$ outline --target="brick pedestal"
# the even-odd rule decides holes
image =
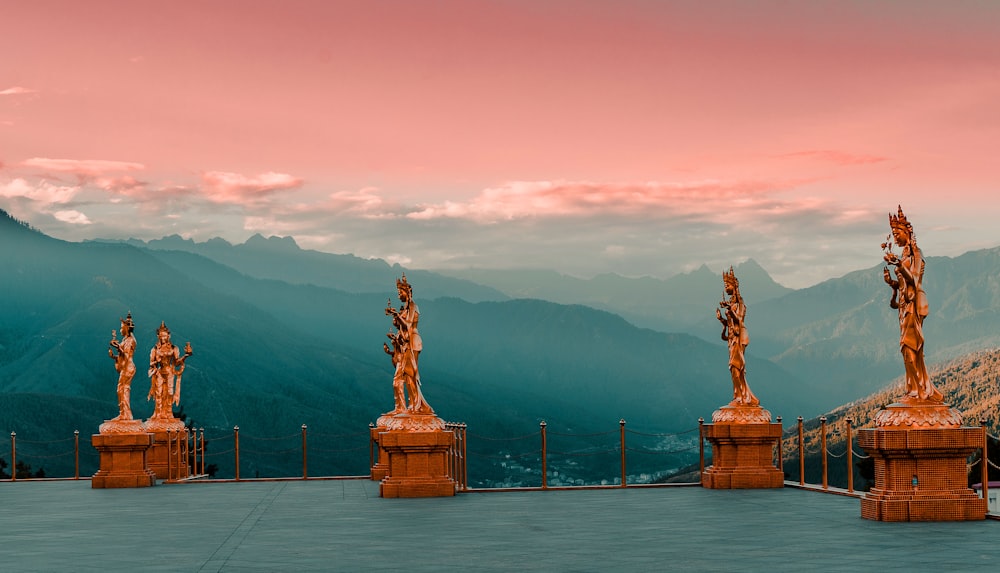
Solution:
[[[986,501],[980,498],[968,487],[966,458],[982,446],[982,429],[969,427],[934,429],[909,429],[894,427],[861,429],[858,435],[859,445],[873,458],[875,470],[875,485],[861,501],[861,512],[864,519],[895,522],[908,521],[947,521],[980,520],[985,519]]]
[[[705,469],[701,477],[702,487],[714,489],[773,488],[781,488],[784,484],[783,474],[773,463],[773,450],[782,434],[782,424],[762,423],[715,423],[704,425],[705,436],[712,445],[712,465]]]
[[[377,458],[376,462],[371,469],[371,480],[376,481],[381,481],[389,474],[388,452],[382,446],[379,434],[387,430],[383,427],[379,427],[370,428],[370,439],[375,442],[377,454]]]
[[[378,437],[381,450],[387,452],[389,472],[380,485],[380,496],[387,498],[410,497],[433,497],[454,496],[456,483],[449,474],[448,452],[454,441],[454,434],[450,431],[440,430],[426,431],[393,430],[381,432]]]
[[[152,431],[154,440],[148,455],[148,463],[149,467],[159,479],[183,479],[189,477],[189,468],[183,455],[177,456],[177,448],[180,447],[183,453],[184,444],[188,437],[188,433],[186,429],[180,432],[174,431],[169,433],[171,444],[168,448],[168,432],[164,431]],[[173,457],[168,460],[168,456],[171,448],[173,449]],[[178,444],[178,435],[180,435],[181,444]]]
[[[152,444],[153,436],[148,433],[114,433],[110,434],[92,434],[92,445],[98,450],[100,457],[100,469],[91,479],[92,488],[126,488],[147,487],[155,485],[156,476],[147,467],[147,453]]]

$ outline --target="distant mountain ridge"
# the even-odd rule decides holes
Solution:
[[[115,413],[113,366],[106,355],[110,330],[118,328],[118,318],[131,311],[136,323],[138,374],[133,383],[133,408],[138,418],[149,415],[143,364],[160,319],[167,322],[178,345],[190,340],[195,351],[184,377],[186,414],[218,436],[238,424],[246,436],[284,436],[304,422],[317,435],[365,434],[369,422],[391,406],[391,364],[380,348],[390,324],[382,312],[388,292],[395,294],[395,277],[378,293],[356,293],[310,284],[256,278],[195,253],[98,242],[72,243],[48,238],[15,223],[0,221],[0,233],[16,239],[0,243],[0,350],[0,393],[18,412],[0,411],[0,425],[29,440],[63,439],[59,433],[37,435],[71,424],[86,434]],[[542,419],[552,428],[592,434],[625,417],[633,428],[686,431],[728,399],[730,392],[724,349],[684,334],[670,335],[636,327],[609,312],[536,300],[470,302],[453,297],[424,298],[422,284],[411,278],[422,315],[424,394],[445,419],[470,422],[478,435],[500,438],[535,432]],[[751,357],[749,365],[763,376],[756,388],[776,396],[771,407],[801,411],[797,380],[767,362]],[[352,454],[336,454],[334,445],[318,446],[330,453],[310,453],[310,460],[330,472],[357,473],[367,460],[366,437]],[[490,458],[477,458],[474,472],[483,479],[507,480],[504,467]],[[278,475],[296,465],[260,459],[254,462],[262,475]],[[647,460],[661,470],[691,457],[681,452]],[[65,399],[67,408],[35,409],[54,397]],[[72,420],[53,420],[56,411],[77,417]],[[582,463],[577,478],[593,479]],[[7,426],[31,421],[29,428]]]
[[[404,273],[421,286],[425,298],[452,296],[475,302],[486,300],[504,300],[509,298],[497,290],[468,281],[444,276],[437,273],[391,265],[379,259],[363,259],[353,255],[333,254],[300,248],[293,238],[273,236],[266,238],[256,233],[243,244],[234,245],[218,237],[201,243],[175,235],[148,241],[133,239],[122,241],[98,240],[98,242],[121,242],[147,249],[182,251],[199,254],[255,278],[280,280],[295,284],[309,284],[357,293],[381,292],[394,293],[394,280]]]
[[[721,275],[703,265],[694,271],[680,274],[664,279],[649,277],[630,278],[615,274],[602,274],[589,279],[581,279],[545,270],[491,270],[487,269],[437,270],[443,274],[473,281],[496,288],[512,298],[536,298],[566,304],[583,304],[619,314],[639,326],[670,332],[687,332],[707,317],[714,318],[714,310],[723,293]],[[741,291],[750,305],[782,296],[794,290],[776,283],[756,261],[750,259],[734,267],[741,284]]]

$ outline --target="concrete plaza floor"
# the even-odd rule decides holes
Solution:
[[[779,490],[707,490],[697,487],[467,493],[449,499],[380,499],[377,484],[367,480],[329,480],[172,484],[140,489],[91,489],[90,481],[0,482],[0,571],[276,571],[798,571],[991,571],[1000,563],[1000,524],[996,521],[945,523],[883,523],[861,520],[859,499],[787,488]]]

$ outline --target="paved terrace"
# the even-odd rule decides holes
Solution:
[[[708,490],[692,487],[466,493],[448,499],[380,499],[374,481],[337,480],[170,484],[151,488],[92,490],[88,480],[0,483],[0,571],[374,571],[797,571],[994,571],[1000,556],[1000,524],[995,521],[947,523],[884,523],[862,520],[859,499],[788,488],[781,490]]]

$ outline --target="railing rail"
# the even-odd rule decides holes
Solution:
[[[618,466],[610,474],[617,474],[608,486],[623,487],[646,484],[631,481],[628,471],[635,455],[676,455],[697,451],[699,473],[711,461],[705,450],[704,420],[699,418],[697,427],[669,433],[643,432],[628,427],[624,419],[619,419],[617,429],[584,433],[552,430],[546,421],[540,421],[538,431],[506,437],[480,435],[468,432],[467,424],[448,423],[445,428],[455,435],[448,452],[448,470],[459,491],[471,491],[468,464],[473,457],[487,463],[514,463],[539,476],[538,489],[550,489],[552,461],[565,464],[575,459],[596,458],[598,463]],[[299,452],[301,456],[301,479],[330,479],[309,476],[309,453],[354,453],[369,448],[369,468],[375,464],[375,447],[358,438],[356,446],[337,449],[321,447],[326,443],[370,435],[369,431],[344,434],[309,433],[308,425],[302,424],[297,432],[276,436],[255,436],[240,432],[239,426],[234,426],[232,433],[207,436],[204,427],[168,433],[167,447],[168,481],[206,477],[207,459],[232,455],[234,481],[241,481],[241,456],[286,455]],[[798,485],[812,489],[845,491],[831,486],[829,476],[831,465],[846,464],[846,493],[855,494],[854,474],[856,461],[869,458],[854,448],[854,422],[852,418],[843,418],[843,450],[839,453],[830,449],[830,434],[841,437],[839,424],[831,426],[825,417],[819,418],[818,448],[806,446],[803,418],[798,416],[795,428],[776,443],[774,464],[783,472],[786,459],[798,454]],[[0,459],[10,459],[10,475],[0,479],[11,482],[32,479],[81,479],[89,467],[96,471],[97,454],[92,448],[80,448],[79,429],[70,437],[48,440],[31,440],[10,431],[10,451],[0,451]],[[982,442],[978,458],[968,464],[970,472],[979,467],[984,499],[989,495],[988,469],[1000,467],[988,457],[989,438],[998,439],[988,432],[987,420],[981,420]],[[73,459],[72,477],[53,477],[31,470],[30,463],[69,457]],[[806,484],[806,456],[815,453],[820,455],[820,479],[818,484]],[[675,447],[644,447],[631,442],[645,439],[674,440]],[[784,441],[797,441],[795,450],[786,451]],[[698,432],[695,443],[685,436]],[[505,448],[513,444],[520,444],[517,451]],[[205,447],[210,441],[215,446],[210,453]],[[531,439],[537,440],[538,448],[530,448]],[[538,471],[530,471],[531,463],[537,463]],[[559,449],[552,449],[552,440],[556,440]],[[470,439],[477,448],[470,448]],[[599,456],[609,456],[606,462]],[[81,452],[84,463],[81,469]]]

